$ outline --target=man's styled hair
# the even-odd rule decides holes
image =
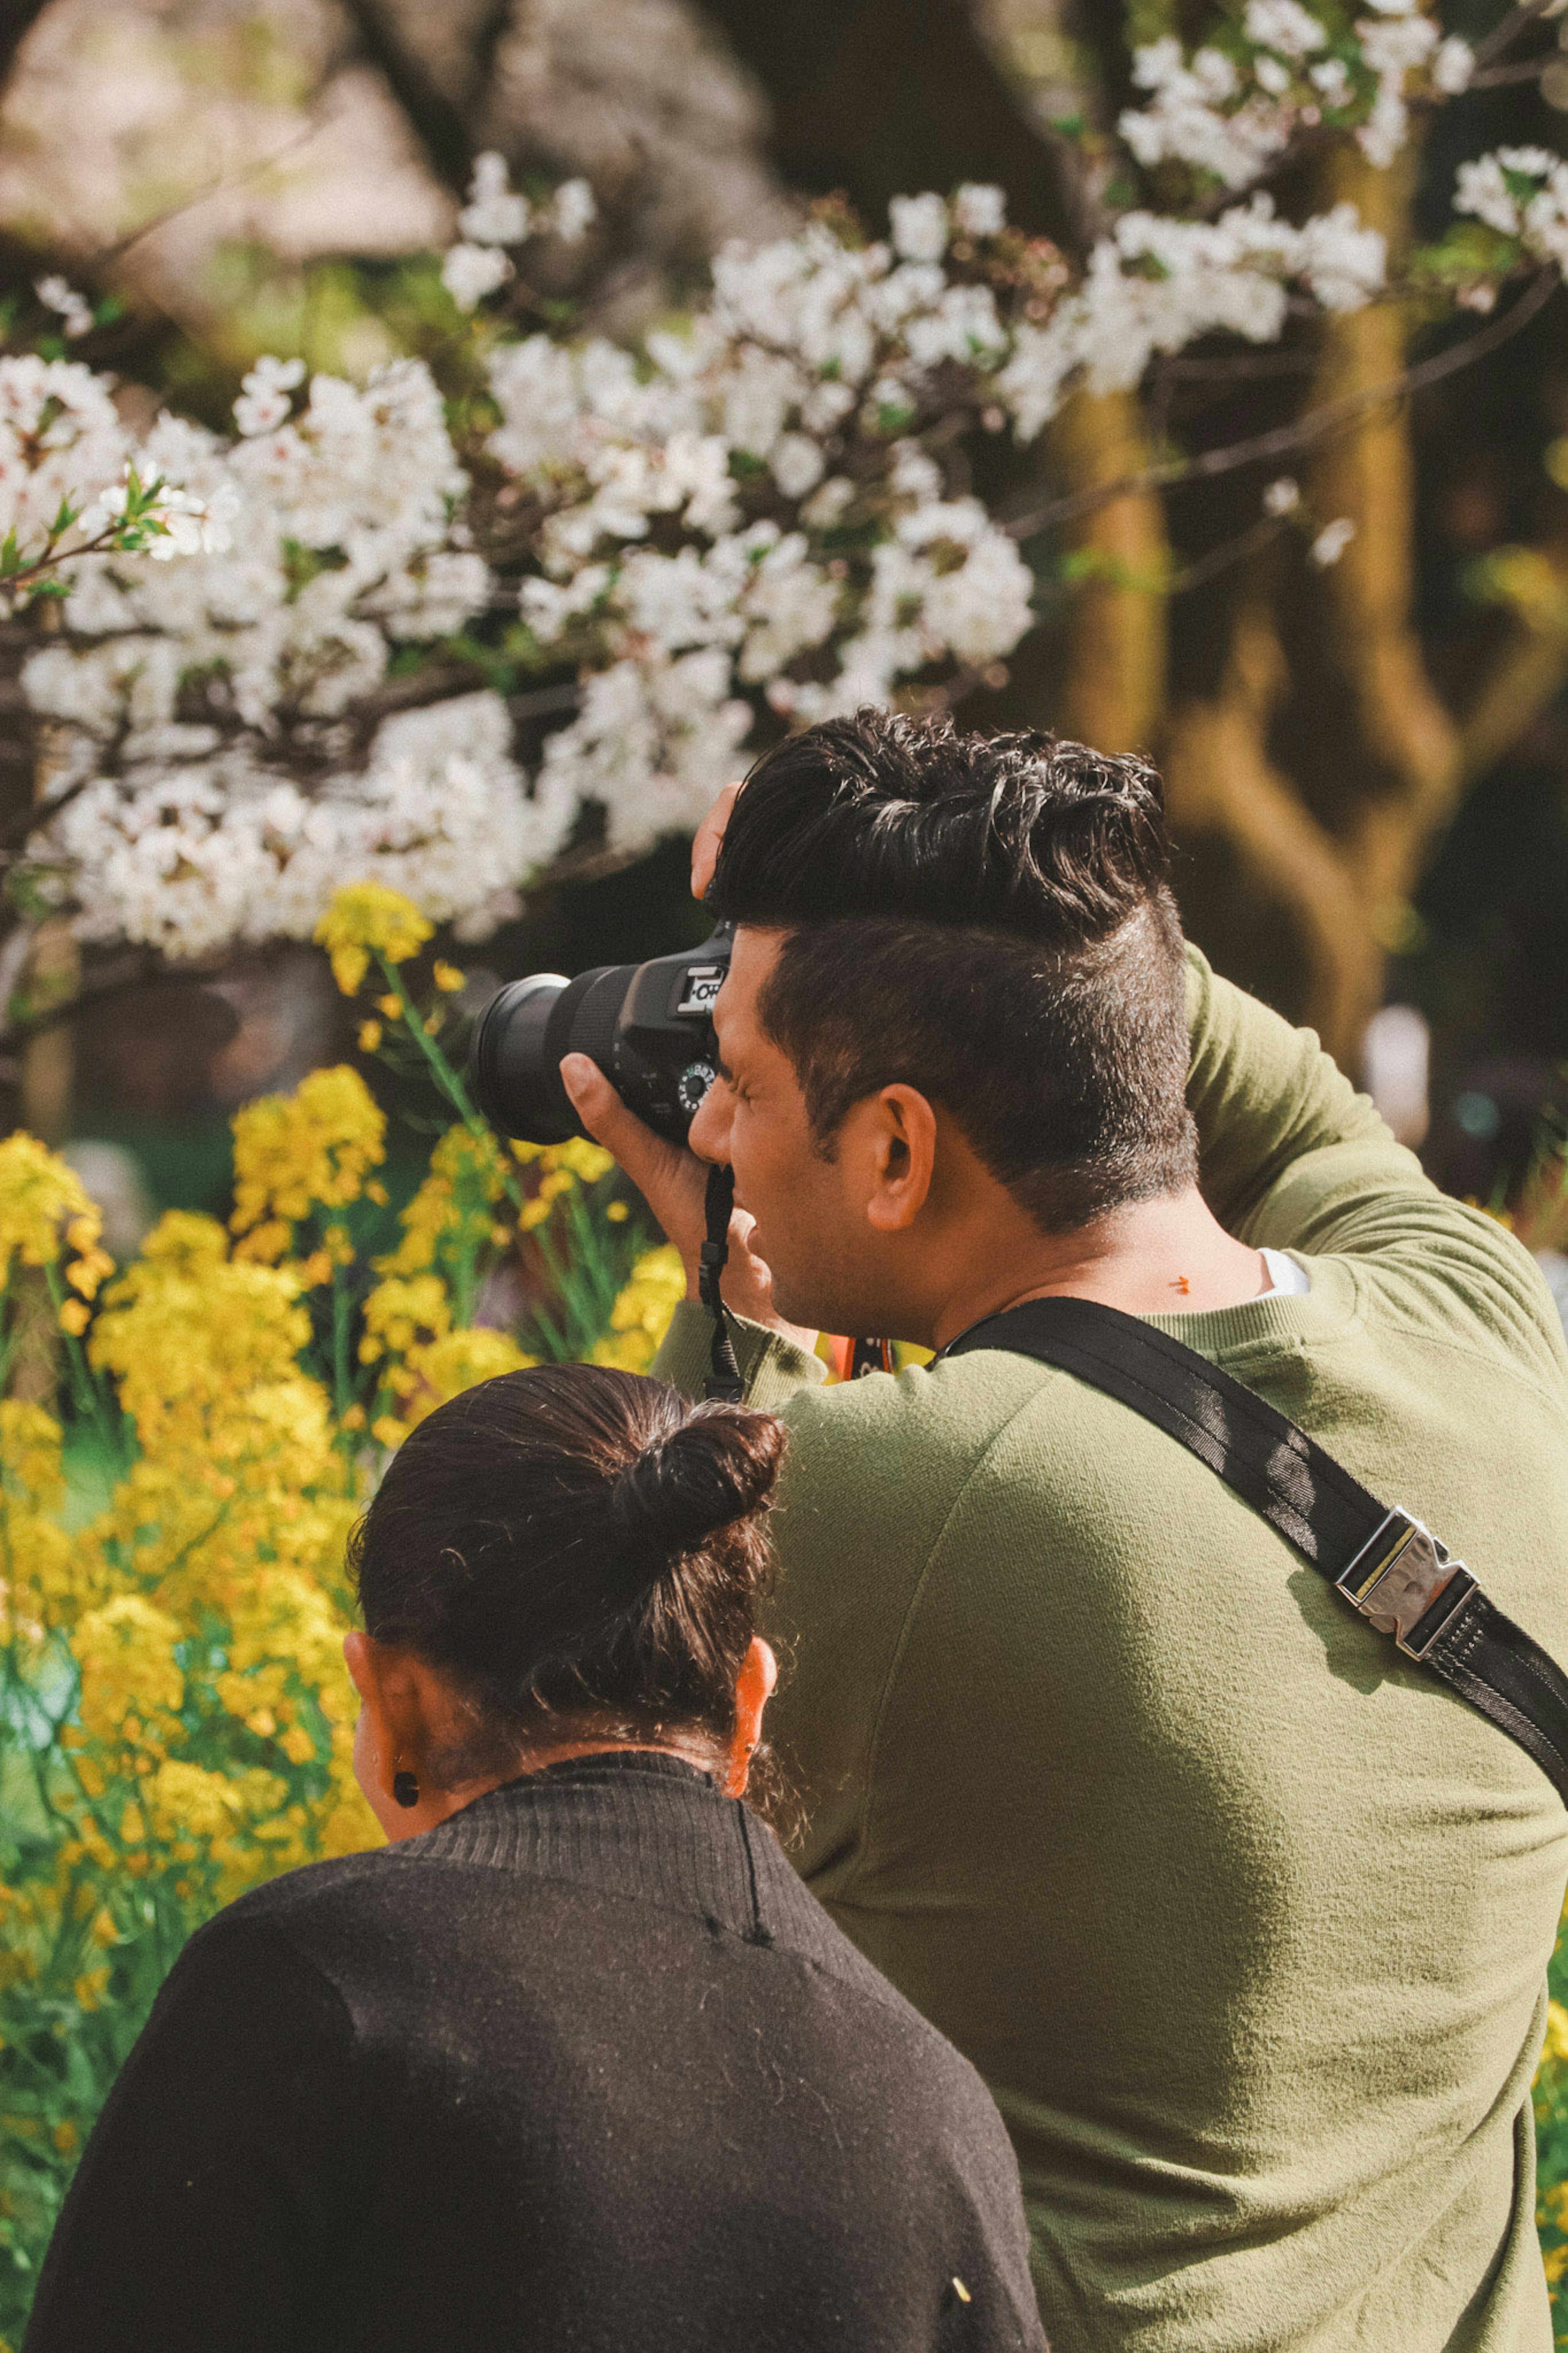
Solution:
[[[758,1007],[763,1025],[795,1067],[819,1146],[827,1156],[849,1107],[888,1083],[911,1084],[951,1115],[984,1165],[1047,1231],[1068,1231],[1112,1208],[1180,1189],[1196,1176],[1196,1134],[1184,1101],[1189,1058],[1182,931],[1172,894],[1161,778],[1149,764],[1034,733],[986,737],[866,709],[791,737],[758,762],[729,819],[710,897],[723,916],[786,934]]]

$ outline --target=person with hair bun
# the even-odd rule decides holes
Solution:
[[[351,1546],[364,1624],[344,1645],[361,1702],[354,1767],[388,1847],[296,1871],[244,1896],[190,1940],[103,2110],[56,2230],[24,2347],[33,2353],[1042,2353],[1016,2162],[979,2076],[839,1935],[745,1801],[775,1662],[754,1629],[770,1563],[763,1525],[784,1440],[772,1416],[735,1405],[690,1406],[661,1381],[575,1364],[488,1380],[432,1413],[395,1455]]]

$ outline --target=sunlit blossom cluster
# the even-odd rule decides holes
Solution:
[[[1533,259],[1563,268],[1568,265],[1568,161],[1538,148],[1507,148],[1459,166],[1455,210],[1478,219],[1505,237],[1518,240]]]
[[[477,156],[468,202],[458,217],[461,239],[445,254],[442,280],[458,308],[468,311],[505,284],[515,269],[508,249],[542,237],[554,237],[569,247],[580,242],[596,217],[597,206],[588,182],[577,177],[559,185],[547,203],[537,205],[511,187],[504,157],[491,150]]]
[[[470,939],[514,913],[521,891],[580,840],[626,857],[694,824],[710,796],[771,733],[870,702],[950,697],[978,679],[994,682],[1033,619],[1035,580],[1013,537],[974,495],[958,453],[977,428],[1034,440],[1076,391],[1132,387],[1154,360],[1215,333],[1267,344],[1293,311],[1351,312],[1390,291],[1386,245],[1349,204],[1293,222],[1260,190],[1215,212],[1215,188],[1246,188],[1306,126],[1341,129],[1383,162],[1410,108],[1462,88],[1470,54],[1409,0],[1384,0],[1343,34],[1295,0],[1248,0],[1241,20],[1190,56],[1171,36],[1140,50],[1136,75],[1150,99],[1121,125],[1141,164],[1187,166],[1205,199],[1187,212],[1137,206],[1116,216],[1076,274],[1052,246],[1009,229],[1002,191],[980,185],[894,199],[886,237],[868,240],[830,205],[791,237],[717,256],[709,299],[634,352],[604,338],[510,331],[504,308],[475,324],[495,410],[459,450],[428,367],[401,359],[358,385],[264,356],[244,378],[231,438],[168,417],[132,449],[102,379],[68,361],[0,361],[0,517],[37,533],[67,492],[107,525],[134,480],[162,485],[154,541],[77,560],[57,628],[24,666],[26,698],[51,721],[51,786],[62,811],[33,841],[38,881],[92,941],[126,937],[178,958],[313,931],[341,881],[361,878],[405,895]],[[1495,263],[1467,254],[1435,282],[1481,309],[1513,271],[1568,257],[1568,165],[1539,150],[1506,150],[1460,167],[1455,208],[1492,230]],[[465,305],[500,287],[528,238],[585,235],[593,200],[578,183],[535,206],[481,157],[447,277]],[[509,695],[450,659],[451,640],[489,627],[544,693]]]
[[[1414,0],[1377,0],[1347,33],[1335,30],[1297,0],[1248,0],[1239,24],[1189,53],[1173,33],[1142,46],[1134,54],[1133,80],[1149,97],[1142,106],[1123,111],[1118,128],[1134,155],[1145,168],[1173,161],[1231,188],[1246,187],[1269,168],[1301,131],[1325,126],[1352,132],[1372,162],[1386,168],[1409,135],[1412,101],[1458,95],[1469,83],[1474,63],[1472,49],[1459,37],[1444,37],[1440,24]]]

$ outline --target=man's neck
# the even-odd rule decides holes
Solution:
[[[972,1267],[961,1267],[933,1321],[933,1345],[941,1347],[974,1324],[1037,1296],[1068,1295],[1092,1299],[1134,1315],[1204,1312],[1244,1303],[1271,1288],[1261,1254],[1224,1231],[1194,1186],[1181,1193],[1131,1206],[1065,1234],[1043,1234],[1031,1227],[1004,1252],[994,1235],[977,1242]]]

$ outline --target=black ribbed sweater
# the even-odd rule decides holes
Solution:
[[[705,1777],[668,1757],[616,1755],[557,1766],[491,1792],[423,1838],[295,1873],[246,1896],[190,1940],[91,2135],[43,2272],[24,2353],[912,2353],[1040,2348],[1015,2161],[995,2110],[973,2071],[850,1947],[796,1878],[769,1832]]]

